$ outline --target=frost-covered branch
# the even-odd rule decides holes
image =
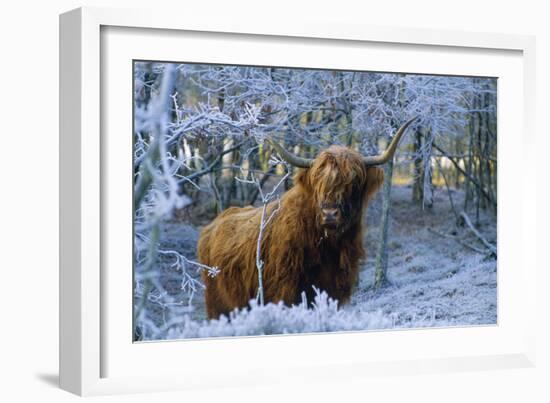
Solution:
[[[283,165],[286,169],[286,173],[275,185],[271,191],[266,194],[264,194],[261,182],[258,179],[253,172],[248,173],[252,179],[240,178],[236,178],[239,182],[249,184],[255,185],[260,195],[262,206],[262,210],[260,222],[259,231],[256,247],[256,264],[258,275],[258,300],[260,305],[264,305],[263,271],[264,263],[261,257],[262,243],[264,232],[268,225],[280,210],[281,207],[279,195],[277,193],[279,188],[283,184],[290,174],[287,163],[272,156],[270,163],[273,165]],[[268,214],[268,209],[271,202],[276,199],[276,205],[271,205],[272,209]]]

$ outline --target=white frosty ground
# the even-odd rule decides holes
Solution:
[[[374,252],[378,234],[377,228],[376,205],[369,209],[366,248],[369,255],[361,271],[359,283],[349,304],[339,309],[335,301],[331,301],[324,295],[318,295],[314,309],[306,309],[304,304],[290,308],[283,305],[252,306],[250,310],[235,311],[229,321],[226,317],[206,322],[202,295],[196,295],[196,310],[190,315],[183,315],[180,321],[152,338],[173,339],[185,338],[338,331],[451,326],[461,326],[495,324],[497,319],[497,280],[496,261],[492,258],[463,247],[453,239],[443,238],[430,232],[428,227],[449,235],[456,230],[456,236],[467,243],[482,248],[474,237],[464,228],[455,229],[446,192],[437,191],[433,210],[425,213],[410,204],[410,189],[405,187],[394,187],[392,197],[392,224],[390,232],[388,277],[391,285],[377,291],[372,289],[374,274]],[[496,219],[488,215],[481,215],[480,230],[492,243],[496,243]],[[462,205],[461,194],[455,191],[455,204]],[[165,235],[166,241],[174,235],[172,224]]]

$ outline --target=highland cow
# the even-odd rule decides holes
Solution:
[[[400,127],[389,146],[382,155],[365,157],[350,148],[334,145],[319,153],[315,159],[308,159],[295,156],[273,141],[268,141],[285,161],[300,168],[294,176],[294,186],[283,195],[279,201],[271,202],[267,207],[267,216],[277,209],[272,219],[263,232],[261,247],[261,259],[263,263],[263,285],[265,302],[277,303],[281,301],[288,305],[300,303],[304,291],[308,301],[313,301],[314,287],[326,292],[341,305],[348,302],[358,278],[359,261],[366,255],[363,246],[363,214],[367,204],[383,183],[384,173],[378,166],[392,159],[399,141],[407,128],[416,119],[412,119]],[[208,318],[216,318],[237,308],[245,307],[258,293],[258,272],[256,262],[257,241],[259,236],[262,208],[252,207],[233,207],[226,210],[202,230],[198,245],[199,261],[205,265],[218,267],[219,273],[213,278],[203,271],[203,279],[206,287],[205,296]]]

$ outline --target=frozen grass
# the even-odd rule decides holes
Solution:
[[[369,312],[358,310],[339,310],[337,302],[329,298],[326,293],[317,291],[313,308],[308,309],[305,301],[296,306],[288,307],[281,303],[277,304],[270,303],[262,306],[257,304],[253,299],[250,303],[250,309],[236,310],[230,314],[229,319],[223,315],[217,320],[199,322],[186,317],[181,326],[174,327],[167,332],[166,338],[171,339],[240,336],[283,334],[346,331],[353,331],[369,329],[381,329],[393,327],[391,319],[380,312]]]
[[[440,190],[436,191],[434,207],[428,212],[410,204],[410,188],[396,185],[392,191],[392,224],[390,228],[388,286],[378,290],[373,289],[375,248],[378,234],[377,203],[369,208],[367,219],[368,229],[365,241],[368,256],[363,266],[358,284],[348,305],[337,309],[337,303],[328,299],[325,294],[319,294],[314,309],[306,309],[304,304],[292,307],[273,304],[259,306],[252,302],[251,309],[232,312],[230,319],[223,317],[217,320],[206,321],[202,290],[197,291],[191,311],[182,311],[181,320],[163,323],[161,306],[157,306],[159,332],[147,335],[146,339],[169,339],[240,336],[275,334],[369,330],[384,329],[482,325],[495,324],[497,320],[497,263],[494,259],[466,248],[452,239],[440,237],[429,231],[428,227],[446,234],[455,233],[456,237],[479,248],[483,247],[463,228],[455,228],[446,193]],[[177,223],[166,223],[160,241],[170,249],[178,249],[193,258],[197,232],[194,227]],[[493,216],[481,214],[479,229],[492,243],[496,243],[496,221]],[[461,192],[455,192],[455,203],[461,203]],[[161,270],[167,270],[161,261]],[[177,282],[173,290],[177,293]]]

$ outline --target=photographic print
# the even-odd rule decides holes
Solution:
[[[134,342],[200,338],[489,325],[497,324],[497,78],[259,66],[246,66],[135,60],[133,64],[133,194],[134,258],[133,298]]]

